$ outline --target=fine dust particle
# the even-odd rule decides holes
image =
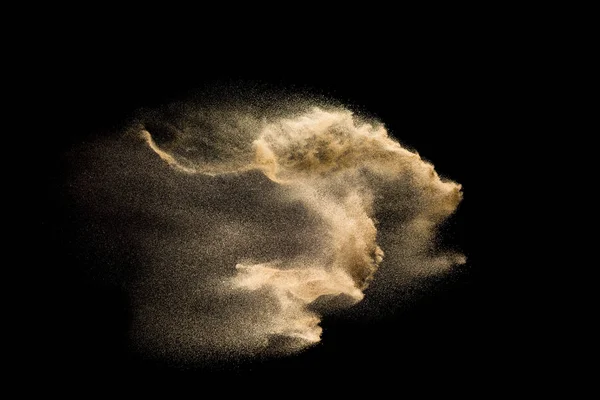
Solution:
[[[377,282],[380,276],[438,273],[464,261],[464,256],[431,251],[437,226],[455,211],[462,197],[460,184],[441,179],[430,164],[392,139],[382,124],[363,122],[351,112],[339,107],[314,106],[287,113],[266,112],[256,115],[229,109],[187,107],[169,115],[158,112],[144,115],[123,139],[104,145],[102,156],[95,150],[97,174],[95,181],[78,182],[89,191],[89,186],[111,200],[111,215],[128,226],[126,234],[132,247],[140,254],[140,267],[133,284],[134,316],[131,334],[139,348],[160,356],[206,360],[271,352],[283,354],[300,350],[321,341],[321,313],[340,306],[349,307],[362,301],[369,286],[387,287],[385,282]],[[107,214],[100,204],[90,205],[91,211]],[[161,124],[170,128],[167,139],[159,133]],[[381,265],[391,273],[375,274]]]

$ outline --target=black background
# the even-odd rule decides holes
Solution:
[[[504,65],[491,50],[491,38],[436,31],[430,35],[388,41],[382,46],[353,45],[337,48],[334,40],[319,48],[309,39],[280,46],[259,41],[237,44],[214,43],[208,48],[198,41],[195,46],[175,40],[165,42],[142,37],[88,39],[85,46],[62,42],[49,50],[55,65],[43,71],[42,103],[51,104],[53,133],[41,137],[42,158],[48,173],[43,188],[49,200],[41,209],[40,226],[48,257],[60,269],[47,272],[51,288],[43,308],[44,339],[40,343],[40,360],[35,369],[51,368],[82,382],[143,381],[151,378],[155,382],[176,380],[210,384],[214,378],[266,378],[274,376],[302,381],[314,377],[340,376],[349,388],[397,382],[421,381],[467,388],[485,382],[513,379],[510,372],[496,373],[507,357],[507,338],[514,327],[500,310],[496,280],[501,278],[494,261],[485,256],[486,237],[482,228],[490,219],[479,185],[486,177],[485,156],[505,127],[501,116],[511,108],[501,100],[510,88],[510,66]],[[218,82],[254,82],[282,89],[293,88],[328,96],[378,117],[401,142],[415,149],[434,164],[438,172],[464,185],[464,201],[448,226],[446,239],[465,253],[469,261],[449,277],[432,281],[427,290],[413,294],[410,304],[390,310],[388,317],[378,322],[360,323],[332,319],[323,321],[324,332],[321,346],[295,356],[272,360],[258,360],[218,370],[201,366],[192,367],[146,360],[128,349],[127,332],[129,313],[127,295],[118,288],[93,280],[81,273],[82,264],[70,256],[76,239],[71,233],[68,197],[63,193],[65,177],[72,167],[62,155],[75,144],[88,142],[121,126],[137,108],[157,106]]]

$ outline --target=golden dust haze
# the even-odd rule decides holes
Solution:
[[[138,254],[141,266],[130,284],[133,314],[131,338],[141,350],[163,357],[175,356],[190,359],[205,359],[272,352],[288,354],[308,347],[322,340],[321,318],[332,302],[331,313],[340,308],[366,312],[357,306],[367,296],[385,296],[389,288],[406,280],[395,278],[436,274],[464,261],[464,256],[431,249],[438,225],[455,211],[462,197],[460,184],[440,178],[432,165],[394,140],[380,122],[364,120],[343,107],[301,105],[288,112],[278,113],[193,106],[176,108],[176,112],[143,114],[121,139],[108,140],[82,152],[93,160],[86,174],[74,179],[80,196],[93,190],[110,200],[112,212],[88,198],[89,209],[117,221],[135,218],[124,235]]]

